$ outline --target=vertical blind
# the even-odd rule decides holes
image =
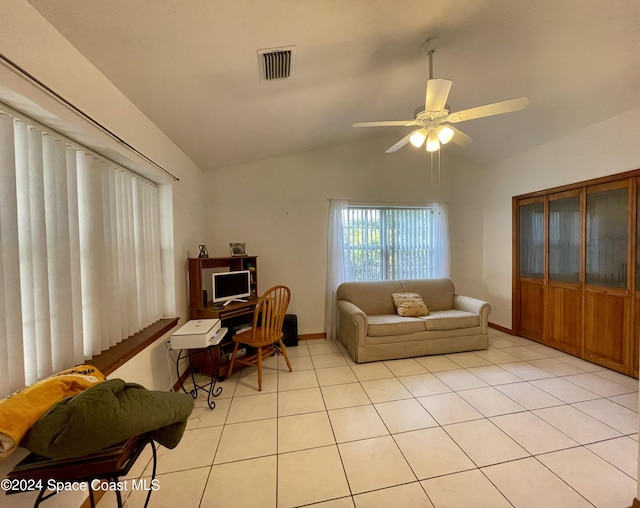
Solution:
[[[65,140],[60,136],[0,111],[0,373],[0,398],[49,374],[82,362],[103,351],[161,318],[161,280],[159,206],[157,186],[123,168]]]

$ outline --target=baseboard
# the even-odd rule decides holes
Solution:
[[[326,337],[326,333],[314,333],[312,334],[303,334],[298,336],[299,340],[321,339],[327,338]]]
[[[488,328],[492,328],[507,334],[516,336],[513,330],[490,322],[488,324]]]

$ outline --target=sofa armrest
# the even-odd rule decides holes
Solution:
[[[486,333],[488,330],[488,317],[491,312],[491,306],[488,302],[471,297],[455,294],[453,301],[453,308],[479,315],[482,333]]]
[[[365,344],[364,338],[366,335],[368,323],[366,314],[358,306],[347,300],[338,300],[337,304],[339,311],[339,331],[338,336],[349,349],[350,345]]]

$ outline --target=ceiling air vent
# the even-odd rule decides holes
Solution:
[[[295,52],[295,46],[291,46],[284,48],[258,49],[258,53],[260,72],[260,77],[261,81],[270,81],[286,79],[290,78]]]

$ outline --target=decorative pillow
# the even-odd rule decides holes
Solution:
[[[416,293],[393,293],[392,297],[397,310],[397,314],[404,317],[413,316],[425,316],[429,314],[429,311],[420,295]]]

